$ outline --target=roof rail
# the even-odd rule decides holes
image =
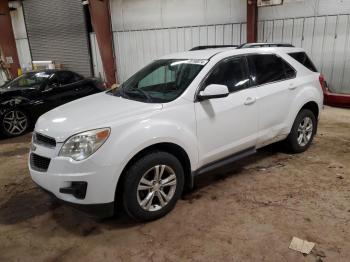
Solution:
[[[295,47],[291,44],[287,43],[245,43],[237,47],[237,49],[250,48],[268,47]]]
[[[204,46],[197,46],[190,49],[189,51],[203,50],[206,49],[221,48],[231,47],[235,47],[235,48],[239,46],[237,45],[208,45]]]

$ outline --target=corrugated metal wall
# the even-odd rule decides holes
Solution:
[[[349,39],[350,19],[350,15],[329,15],[323,16],[279,19],[259,21],[258,40],[264,42],[284,42],[291,43],[296,46],[304,48],[320,71],[325,75],[331,89],[336,92],[343,93],[350,93],[350,43]]]
[[[201,26],[183,27],[145,30],[123,31],[114,32],[114,42],[117,61],[118,79],[120,82],[124,81],[139,69],[153,60],[169,53],[179,52],[191,49],[193,47],[201,45],[219,45],[238,44],[246,42],[246,23],[238,23],[236,24],[225,24]]]
[[[112,27],[114,34],[114,42],[117,61],[118,80],[121,82],[125,80],[139,69],[156,58],[165,54],[175,52],[187,50],[195,46],[210,44],[238,44],[246,41],[246,0],[110,0],[111,9]]]
[[[33,60],[53,60],[62,64],[65,68],[70,69],[86,76],[92,75],[88,43],[89,39],[86,28],[81,0],[52,0],[48,1],[38,0],[25,0],[23,3],[26,27],[32,56]]]
[[[217,44],[238,44],[246,41],[246,0],[111,0],[112,28],[114,32],[114,41],[118,74],[118,79],[121,83],[140,68],[154,59],[167,53],[187,50],[196,45]],[[305,49],[317,66],[325,75],[331,89],[337,92],[350,93],[350,37],[349,33],[350,23],[350,1],[336,0],[287,0],[283,5],[259,8],[259,26],[258,35],[259,41],[288,42]]]
[[[112,27],[113,31],[126,31],[131,30],[154,29],[204,25],[216,24],[237,23],[246,22],[246,0],[110,0],[110,8],[112,16]]]

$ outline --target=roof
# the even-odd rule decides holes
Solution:
[[[209,49],[194,51],[188,51],[170,54],[164,56],[159,59],[205,59],[207,60],[216,55],[220,53],[228,53],[231,55],[235,55],[251,53],[261,53],[268,52],[277,53],[282,52],[286,53],[293,52],[300,52],[305,51],[301,48],[291,47],[255,47],[240,49],[233,47],[226,48],[217,48]]]
[[[26,72],[24,72],[24,74],[27,73],[38,73],[42,72],[43,73],[50,74],[61,71],[67,71],[77,73],[73,71],[68,69],[36,69],[38,70],[33,70]]]
[[[229,50],[233,50],[236,48],[234,47],[227,47],[223,48],[217,48],[200,50],[192,51],[188,51],[176,53],[169,54],[162,57],[159,59],[210,59],[210,58],[218,53]]]
[[[265,47],[295,47],[291,44],[287,43],[281,43],[261,42],[257,42],[255,43],[245,43],[239,46],[238,48],[244,48]]]

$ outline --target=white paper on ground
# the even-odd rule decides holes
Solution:
[[[293,250],[298,251],[305,254],[309,254],[315,245],[315,243],[300,239],[294,236],[290,244],[289,248]]]

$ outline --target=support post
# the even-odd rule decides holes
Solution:
[[[18,76],[18,70],[20,66],[17,50],[13,29],[11,19],[9,6],[7,0],[0,0],[0,47],[2,51],[5,61],[10,67],[9,69],[12,79]]]
[[[257,35],[258,23],[257,25],[258,19],[258,13],[257,0],[247,0],[247,41],[248,43],[257,42]]]
[[[106,76],[107,86],[110,87],[117,82],[116,75],[116,67],[114,54],[113,49],[113,34],[111,28],[111,20],[108,0],[89,0],[89,8],[91,19],[92,25],[95,32],[103,66],[104,70]]]

